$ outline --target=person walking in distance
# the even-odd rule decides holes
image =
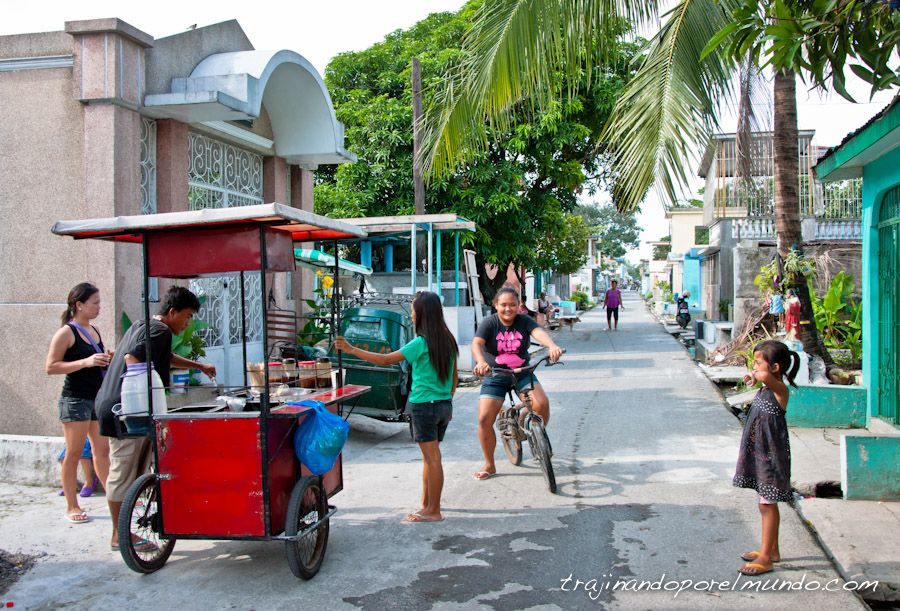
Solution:
[[[91,520],[79,505],[76,492],[77,468],[87,437],[91,442],[94,471],[105,487],[109,468],[109,443],[100,433],[95,407],[95,400],[111,358],[105,349],[99,331],[90,323],[100,315],[100,289],[86,281],[75,286],[68,294],[67,307],[61,318],[62,326],[52,337],[45,365],[46,373],[52,375],[65,374],[65,379],[58,405],[60,421],[63,425],[66,450],[62,463],[62,484],[67,507],[64,518],[71,523],[80,524]]]
[[[424,291],[417,294],[412,304],[411,316],[417,336],[398,350],[385,355],[356,348],[343,337],[337,337],[335,344],[337,349],[373,364],[385,366],[406,360],[412,368],[412,384],[406,409],[410,413],[414,440],[418,443],[423,457],[423,491],[419,509],[407,515],[405,520],[413,523],[442,521],[441,498],[444,479],[441,453],[439,443],[443,440],[447,426],[452,418],[452,400],[457,384],[458,347],[455,339],[445,323],[440,298],[433,292]]]
[[[607,316],[608,329],[617,330],[619,315],[619,311],[620,307],[624,308],[622,301],[621,293],[616,280],[611,280],[611,288],[606,291],[603,300],[606,308]]]
[[[736,473],[733,479],[733,486],[754,489],[757,493],[758,506],[762,523],[761,545],[758,550],[745,552],[740,556],[746,563],[739,571],[743,575],[753,576],[771,572],[775,563],[781,560],[778,538],[780,518],[777,502],[793,502],[790,480],[791,463],[788,430],[785,416],[790,392],[784,380],[793,385],[801,360],[796,352],[790,351],[783,343],[767,339],[756,346],[752,371],[743,377],[745,384],[763,383],[753,400],[740,443]]]

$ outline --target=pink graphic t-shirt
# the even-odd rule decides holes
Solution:
[[[529,316],[517,314],[512,324],[508,326],[502,324],[498,315],[495,314],[484,319],[476,332],[476,337],[482,338],[485,342],[485,349],[489,364],[493,358],[494,364],[511,368],[519,367],[527,364],[529,360],[530,335],[533,330],[538,327],[537,323]]]

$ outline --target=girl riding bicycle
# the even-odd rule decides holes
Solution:
[[[474,374],[485,377],[481,388],[478,417],[479,439],[485,460],[484,467],[473,475],[476,480],[484,480],[496,474],[494,455],[496,436],[493,427],[506,395],[512,384],[508,379],[488,376],[493,365],[513,369],[527,365],[529,361],[528,349],[532,337],[548,349],[551,362],[558,360],[562,352],[547,332],[528,316],[519,314],[519,296],[516,288],[504,286],[495,294],[494,303],[497,313],[484,319],[477,329],[471,348],[475,363]],[[528,373],[516,379],[516,391],[525,391],[532,388],[532,409],[548,424],[550,415],[549,401],[534,373]]]
[[[334,343],[337,349],[377,365],[391,365],[406,359],[411,365],[412,383],[407,408],[410,413],[414,440],[419,444],[423,457],[423,491],[420,508],[406,517],[408,522],[436,522],[444,519],[441,513],[441,496],[444,478],[439,443],[443,438],[448,424],[452,418],[452,398],[456,391],[458,346],[454,337],[445,324],[441,302],[436,293],[424,291],[417,294],[412,304],[412,317],[417,337],[398,350],[387,354],[366,351],[355,347],[339,336]]]

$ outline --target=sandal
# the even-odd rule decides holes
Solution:
[[[99,485],[99,479],[94,475],[92,482],[89,486],[87,483],[84,484],[79,493],[79,497],[88,497],[92,496],[95,490]]]
[[[64,514],[64,519],[71,523],[76,524],[83,524],[91,521],[91,519],[83,510],[79,512],[71,514],[68,513]]]
[[[757,563],[748,563],[738,570],[739,573],[748,576],[757,576],[771,572],[775,569],[772,567],[766,567],[765,565]]]

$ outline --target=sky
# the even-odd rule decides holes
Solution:
[[[229,0],[192,0],[177,2],[162,0],[150,3],[101,0],[66,1],[4,0],[0,35],[63,30],[65,21],[117,17],[158,39],[181,32],[195,25],[199,27],[237,18],[255,49],[290,49],[305,57],[321,74],[332,57],[340,52],[362,50],[381,40],[392,31],[407,28],[434,12],[459,10],[465,0],[296,0],[291,3],[264,0],[234,2]],[[849,75],[848,88],[860,103],[854,105],[835,95],[822,98],[816,93],[808,94],[804,86],[798,83],[798,128],[816,130],[815,143],[828,146],[838,144],[846,134],[858,128],[889,103],[892,94],[883,92],[870,101],[865,84]],[[652,191],[642,206],[639,221],[642,229],[642,246],[628,257],[633,261],[649,255],[650,249],[644,242],[657,239],[669,233],[662,205]],[[722,132],[734,131],[734,119],[727,118],[722,121]],[[691,173],[697,182],[689,187],[695,191],[702,185],[694,164]]]

